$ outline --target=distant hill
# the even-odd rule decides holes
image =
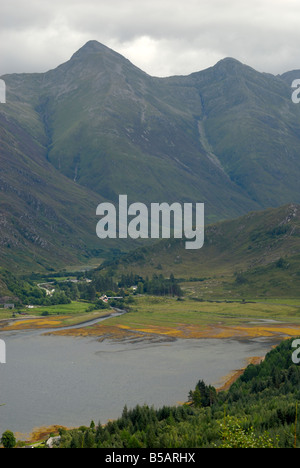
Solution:
[[[6,104],[0,104],[0,259],[2,265],[30,270],[56,268],[71,264],[84,263],[94,257],[105,257],[116,249],[129,250],[133,244],[116,241],[100,242],[95,233],[95,209],[102,200],[116,202],[120,194],[127,194],[130,202],[205,202],[207,223],[231,219],[250,212],[291,203],[300,203],[300,108],[291,101],[291,82],[298,72],[289,72],[281,76],[260,73],[232,58],[227,58],[206,70],[189,75],[164,78],[151,77],[117,53],[96,41],[89,41],[65,63],[46,73],[4,75],[7,91]]]
[[[259,212],[252,212],[246,215],[230,221],[225,221],[206,226],[205,232],[205,241],[202,249],[193,251],[185,249],[184,240],[173,239],[169,240],[163,240],[152,246],[143,247],[131,252],[115,262],[108,264],[105,268],[114,269],[117,277],[127,274],[133,273],[143,277],[163,274],[166,278],[172,274],[188,283],[192,281],[194,285],[189,285],[190,289],[196,291],[200,297],[254,297],[267,296],[299,297],[300,293],[300,205],[291,204],[283,207],[270,209]]]

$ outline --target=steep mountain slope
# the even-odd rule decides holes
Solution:
[[[9,113],[9,107],[5,107],[0,114],[0,152],[1,158],[0,181],[0,250],[1,266],[17,271],[21,269],[37,269],[41,270],[61,267],[80,262],[86,262],[90,257],[101,255],[101,247],[97,241],[95,230],[96,223],[95,208],[102,198],[85,188],[77,185],[62,174],[55,170],[45,157],[45,149],[34,136],[29,134]],[[15,104],[22,117],[26,119],[26,111],[21,108],[27,104]],[[37,120],[36,132],[40,131]],[[31,119],[31,112],[27,112]]]
[[[204,116],[201,122],[205,129],[207,138],[220,163],[232,181],[245,190],[251,199],[256,201],[263,207],[282,205],[288,201],[299,201],[299,186],[296,175],[300,169],[299,144],[300,107],[291,102],[291,82],[271,75],[258,73],[254,70],[232,59],[227,59],[220,62],[214,67],[204,72],[193,75],[197,88],[201,94],[204,110]]]

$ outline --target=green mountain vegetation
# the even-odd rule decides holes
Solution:
[[[94,258],[105,258],[115,252],[132,250],[136,245],[118,240],[100,241],[95,234],[97,204],[105,200],[117,202],[119,194],[127,194],[130,202],[205,202],[207,223],[236,218],[249,212],[300,202],[299,174],[300,108],[291,101],[291,82],[297,71],[278,76],[261,73],[231,58],[224,59],[211,68],[186,76],[159,78],[149,76],[120,55],[96,41],[90,41],[74,54],[69,61],[45,73],[6,75],[7,103],[0,106],[0,194],[0,257],[2,266],[30,271],[58,269],[68,265],[88,264]]]
[[[90,427],[81,427],[77,429],[60,431],[59,448],[212,448],[300,448],[300,426],[297,408],[300,395],[300,367],[292,362],[292,340],[286,340],[268,353],[261,364],[248,366],[245,371],[227,391],[217,392],[215,388],[200,380],[186,398],[189,400],[184,406],[155,408],[144,405],[129,409],[125,406],[122,414],[117,420],[109,422],[103,426],[100,421],[96,424],[92,421]]]
[[[252,212],[235,220],[223,221],[206,226],[205,231],[205,240],[203,248],[195,251],[185,249],[185,240],[178,239],[162,240],[155,244],[140,248],[121,257],[114,262],[101,265],[103,270],[113,270],[116,277],[121,279],[124,274],[131,274],[143,277],[162,274],[168,277],[173,274],[180,279],[187,292],[193,292],[193,296],[206,297],[237,297],[241,298],[268,297],[299,297],[300,285],[300,205],[291,204],[278,208],[273,208],[257,212]]]

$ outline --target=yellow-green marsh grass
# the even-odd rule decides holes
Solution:
[[[50,328],[56,328],[74,325],[91,320],[109,315],[113,311],[109,309],[88,311],[88,307],[92,304],[84,302],[73,302],[69,304],[36,307],[32,309],[24,309],[28,315],[19,316],[17,313],[15,319],[12,319],[12,311],[8,314],[6,313],[0,314],[1,321],[0,322],[0,329],[4,330],[29,329],[33,329],[37,328],[41,329]],[[49,315],[44,315],[46,311]]]
[[[189,299],[180,300],[164,297],[155,297],[143,296],[135,299],[130,312],[121,316],[111,318],[100,324],[85,328],[84,335],[90,334],[101,337],[105,336],[116,337],[137,334],[165,335],[180,338],[216,338],[239,337],[272,336],[300,336],[300,308],[294,305],[280,305],[264,303],[218,302],[202,302]],[[83,335],[82,330],[68,330],[67,334]]]

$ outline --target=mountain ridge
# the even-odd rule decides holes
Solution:
[[[2,202],[0,209],[4,225],[10,225],[5,243],[13,245],[15,237],[28,248],[26,236],[42,239],[43,223],[31,222],[31,231],[36,224],[36,237],[14,228],[30,205],[26,192],[31,192],[31,207],[45,206],[41,187],[48,187],[48,207],[60,187],[60,204],[51,207],[59,218],[54,241],[58,241],[59,223],[66,240],[58,245],[64,252],[69,227],[78,241],[70,258],[74,262],[81,240],[85,252],[124,249],[117,243],[104,248],[94,234],[96,205],[105,200],[115,203],[120,193],[126,193],[130,202],[203,202],[206,206],[206,222],[211,223],[223,219],[233,219],[249,212],[300,201],[299,177],[300,173],[300,108],[292,103],[289,82],[290,73],[278,76],[261,73],[229,56],[208,69],[186,75],[162,78],[152,77],[138,68],[123,56],[96,41],[87,41],[68,61],[45,73],[3,75],[7,88],[7,103],[0,106],[0,149],[2,184]],[[64,200],[73,200],[76,210],[64,208]],[[80,211],[81,227],[76,224]],[[52,185],[46,182],[51,173]],[[48,265],[49,253],[44,257]],[[70,219],[65,223],[67,211]]]

